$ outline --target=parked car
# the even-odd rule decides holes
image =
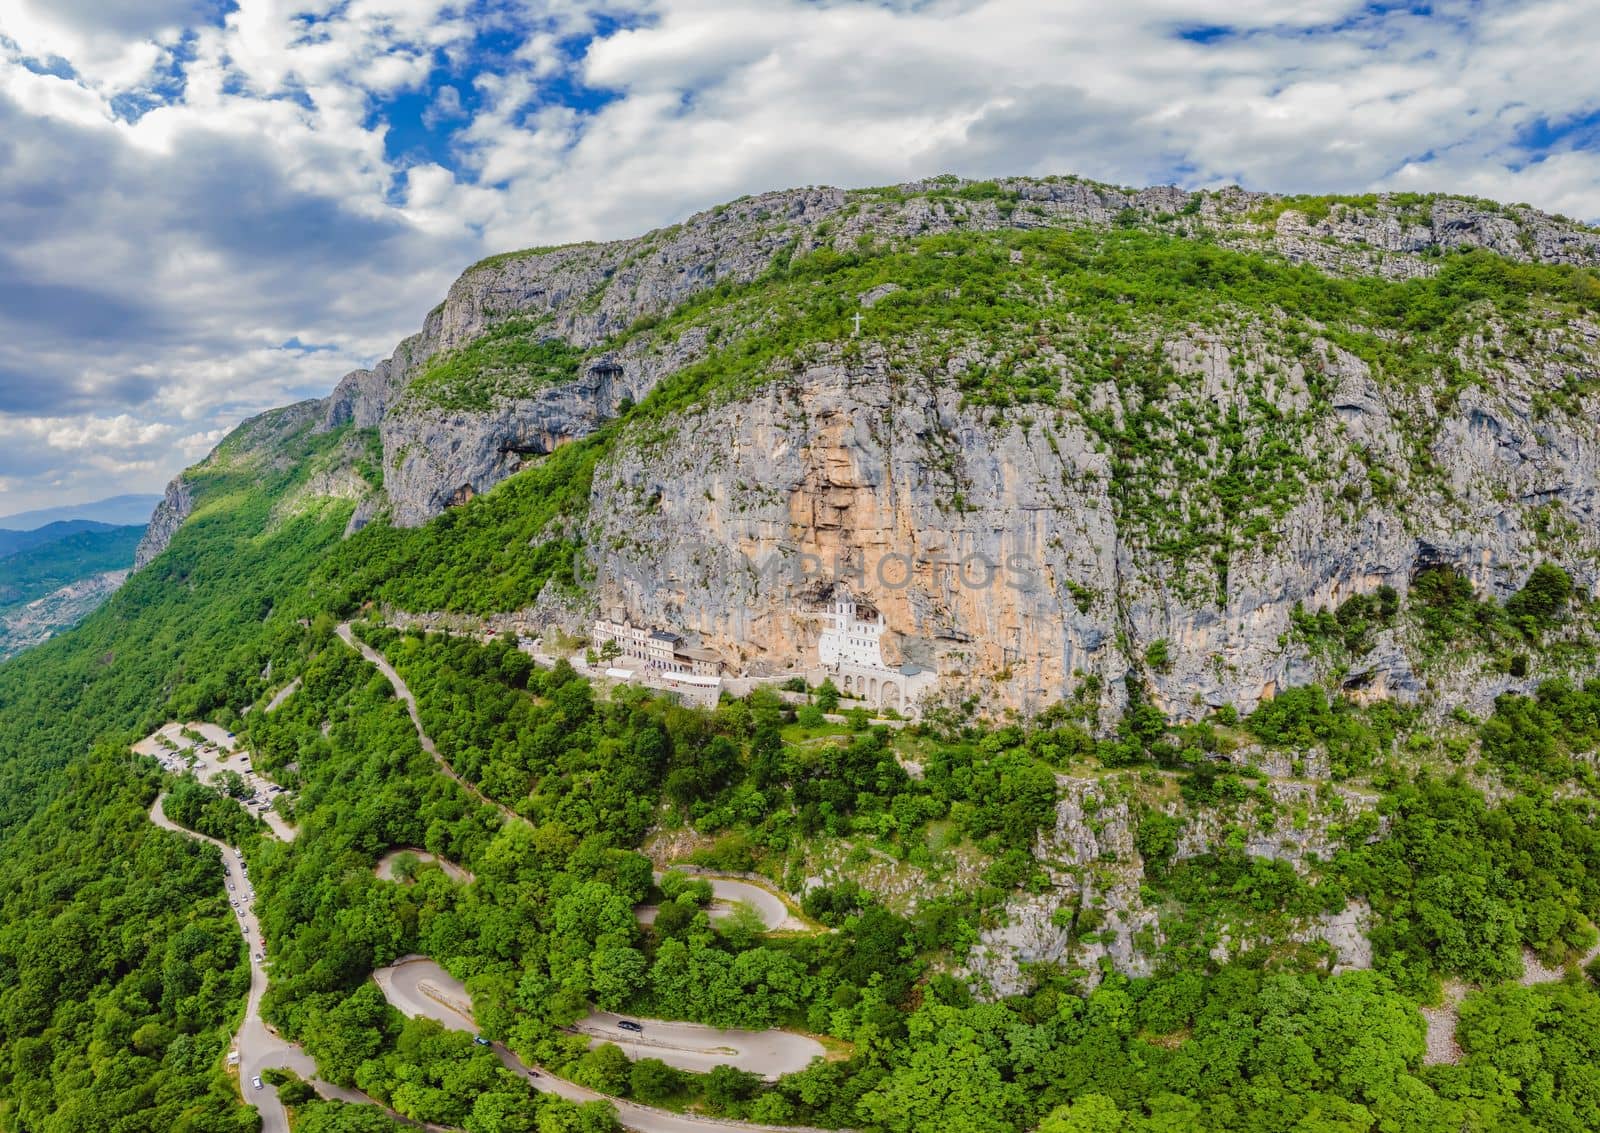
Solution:
[[[636,1021],[628,1020],[620,1020],[617,1025],[621,1029],[636,1033],[642,1033],[643,1029],[642,1025]]]
[[[491,1045],[490,1041],[480,1035],[478,1036],[474,1036],[474,1043],[478,1045],[485,1046]]]

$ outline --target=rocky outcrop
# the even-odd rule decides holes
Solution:
[[[938,669],[947,695],[1032,712],[1094,680],[1106,711],[1120,709],[1129,678],[1172,717],[1195,717],[1224,704],[1246,711],[1281,690],[1316,679],[1340,682],[1356,697],[1422,700],[1446,686],[1471,710],[1548,675],[1424,672],[1403,630],[1384,630],[1360,656],[1330,661],[1296,638],[1292,618],[1389,585],[1403,594],[1422,565],[1459,568],[1483,592],[1503,597],[1552,549],[1589,593],[1600,583],[1600,526],[1595,523],[1600,330],[1578,318],[1507,328],[1486,315],[1479,335],[1456,346],[1457,387],[1395,380],[1287,312],[1249,312],[1227,327],[1056,326],[1091,343],[1076,354],[1064,342],[930,341],[874,337],[786,356],[738,393],[714,394],[621,436],[597,469],[584,541],[595,581],[591,603],[544,608],[528,594],[530,612],[582,633],[595,607],[621,605],[639,622],[675,629],[753,673],[797,673],[815,660],[815,605],[842,580],[885,615],[887,660]],[[508,254],[472,266],[390,359],[346,376],[327,400],[283,411],[287,418],[378,432],[384,488],[358,499],[350,531],[378,518],[413,526],[488,490],[528,462],[593,432],[714,351],[755,333],[774,312],[735,304],[738,288],[819,247],[841,252],[954,232],[1131,224],[1274,253],[1337,273],[1402,278],[1437,271],[1439,251],[1476,246],[1518,260],[1600,265],[1600,233],[1531,211],[1454,198],[1374,197],[1333,204],[1238,191],[1124,190],[1067,177],[971,184],[942,178],[878,191],[807,189],[749,197],[636,239]],[[511,317],[580,351],[575,379],[517,384],[471,409],[446,404],[417,379]],[[1019,367],[1024,359],[1062,385],[1055,403],[999,409],[969,399],[962,376],[975,368]],[[1154,350],[1173,377],[1165,390],[1122,380],[1083,385],[1084,350]],[[1228,504],[1194,491],[1271,450],[1289,484],[1267,511],[1265,482]],[[1147,408],[1166,425],[1142,450],[1116,451],[1115,426]],[[139,562],[161,549],[188,506],[177,484],[156,517]],[[651,323],[688,301],[722,302],[715,318],[656,334]],[[1238,454],[1192,424],[1218,407],[1239,415]],[[865,311],[904,302],[903,284],[883,283],[856,297]],[[1013,248],[1014,292],[1046,288]],[[266,417],[240,430],[247,446],[279,426]]]
[[[993,998],[1026,993],[1034,983],[1034,967],[1068,972],[1092,986],[1108,971],[1142,977],[1156,970],[1167,941],[1163,918],[1182,918],[1184,909],[1161,903],[1136,844],[1140,808],[1160,809],[1183,820],[1172,863],[1199,855],[1227,852],[1287,861],[1304,873],[1330,857],[1350,819],[1375,807],[1376,799],[1341,786],[1272,780],[1266,786],[1275,818],[1263,824],[1260,804],[1192,808],[1163,798],[1159,789],[1140,799],[1145,787],[1132,776],[1097,778],[1059,776],[1055,825],[1040,832],[1032,856],[1049,875],[1050,885],[1037,892],[1017,893],[1005,906],[999,924],[984,931],[966,959],[966,971],[976,989]],[[1309,947],[1321,953],[1332,972],[1372,966],[1372,909],[1358,900],[1338,912],[1300,918],[1270,917],[1217,922],[1209,954],[1220,963],[1246,950]]]
[[[635,400],[647,391],[660,367],[624,367],[610,360],[588,367],[578,381],[550,388],[535,397],[501,402],[489,413],[461,412],[422,406],[384,417],[380,429],[386,456],[385,483],[394,521],[401,526],[413,526],[494,486],[517,469],[525,459],[547,454],[568,441],[588,435],[616,414],[624,400]]]
[[[1126,790],[1115,781],[1058,776],[1059,799],[1054,827],[1041,832],[1032,855],[1048,873],[1052,884],[1042,892],[1019,895],[1005,906],[1001,924],[984,932],[966,960],[969,977],[984,994],[997,998],[1025,992],[1031,983],[1028,968],[1038,965],[1074,971],[1093,984],[1107,968],[1131,975],[1148,975],[1153,971],[1160,934],[1159,911],[1145,904],[1140,890],[1144,865],[1134,843],[1135,824]]]
[[[162,500],[156,507],[147,528],[136,549],[133,569],[137,571],[147,565],[166,549],[175,533],[192,511],[194,504],[191,488],[180,475],[169,482]]]
[[[1185,387],[1165,393],[1159,410],[1179,422],[1206,405],[1273,408],[1255,436],[1277,429],[1313,471],[1288,510],[1270,517],[1271,534],[1175,558],[1184,533],[1158,529],[1153,517],[1187,489],[1169,454],[1151,458],[1146,499],[1130,501],[1096,414],[1123,421],[1143,395],[1111,384],[1051,412],[995,411],[970,404],[959,385],[964,367],[1009,364],[996,344],[943,345],[944,369],[925,366],[917,343],[881,342],[784,362],[785,372],[731,402],[698,405],[623,439],[597,473],[587,542],[596,578],[596,605],[623,605],[639,621],[679,630],[755,673],[800,671],[815,658],[812,607],[842,577],[886,615],[888,659],[939,669],[949,694],[1033,711],[1070,694],[1083,673],[1099,679],[1104,709],[1118,710],[1128,676],[1147,686],[1160,709],[1183,718],[1229,703],[1245,712],[1277,691],[1316,679],[1337,680],[1358,697],[1424,700],[1440,674],[1419,674],[1409,642],[1392,632],[1335,671],[1293,638],[1294,607],[1317,611],[1388,584],[1403,593],[1420,565],[1450,564],[1497,597],[1512,592],[1540,553],[1535,513],[1552,506],[1579,528],[1563,560],[1587,589],[1599,582],[1594,502],[1600,455],[1585,423],[1588,399],[1553,413],[1549,400],[1600,372],[1596,328],[1576,322],[1528,342],[1486,323],[1481,340],[1460,345],[1463,369],[1492,376],[1450,399],[1384,379],[1332,340],[1289,351],[1269,318],[1250,328],[1169,336],[1159,348]],[[1379,197],[1329,205],[1237,191],[1123,190],[1066,177],[972,185],[940,178],[880,192],[811,189],[749,197],[637,239],[511,254],[475,264],[390,359],[346,377],[320,408],[322,427],[377,428],[382,441],[384,493],[361,500],[351,530],[379,515],[412,526],[488,490],[528,462],[593,431],[713,350],[706,326],[658,337],[648,322],[711,289],[749,282],[798,253],[961,231],[1139,223],[1272,252],[1338,273],[1404,277],[1437,271],[1439,251],[1477,246],[1514,259],[1600,265],[1600,234],[1529,210],[1454,198]],[[585,351],[577,377],[470,410],[435,403],[412,387],[420,374],[512,314]],[[1514,681],[1467,677],[1464,703],[1479,711]],[[759,324],[759,311],[723,319],[724,341]],[[893,282],[859,296],[864,310],[896,295]],[[547,613],[582,633],[587,609]],[[1043,356],[1066,379],[1074,360]],[[1164,446],[1190,443],[1176,425]],[[1145,662],[1160,642],[1168,661]]]
[[[1264,786],[1266,802],[1252,802],[1229,814],[1205,808],[1189,814],[1177,838],[1173,861],[1215,852],[1233,831],[1239,851],[1251,857],[1290,862],[1303,872],[1319,862],[1329,862],[1342,843],[1343,829],[1355,819],[1376,809],[1377,797],[1342,785],[1273,779]],[[1387,817],[1378,819],[1378,835],[1388,829]]]

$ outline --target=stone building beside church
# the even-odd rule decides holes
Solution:
[[[648,672],[664,674],[687,674],[706,677],[719,677],[722,673],[722,665],[719,655],[709,650],[687,645],[681,636],[661,629],[637,627],[624,619],[620,612],[613,612],[612,616],[596,620],[591,632],[592,643],[596,649],[603,649],[606,643],[615,641],[619,649],[619,668],[641,668]]]

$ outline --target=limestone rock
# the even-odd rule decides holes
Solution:
[[[145,566],[166,549],[177,530],[188,517],[193,508],[193,497],[188,484],[180,474],[168,484],[161,502],[156,506],[148,526],[136,549],[133,569],[137,571]]]
[[[1388,584],[1404,595],[1418,568],[1447,564],[1499,598],[1520,586],[1552,521],[1570,529],[1559,558],[1587,593],[1600,592],[1600,437],[1595,436],[1600,329],[1582,318],[1550,322],[1527,341],[1488,320],[1454,360],[1471,379],[1454,394],[1384,376],[1312,327],[1290,352],[1264,314],[1224,332],[1195,326],[1155,342],[1175,380],[1164,392],[1104,381],[1077,403],[992,409],[973,404],[961,386],[973,366],[1016,365],[994,343],[948,343],[922,357],[919,344],[863,337],[783,360],[761,383],[631,428],[596,470],[583,542],[595,582],[588,602],[526,594],[530,614],[582,633],[597,607],[622,605],[635,620],[677,630],[753,674],[800,673],[814,662],[815,606],[837,580],[850,581],[887,618],[886,655],[940,671],[943,697],[1036,712],[1094,680],[1105,721],[1122,706],[1129,677],[1169,716],[1192,719],[1225,704],[1246,712],[1284,689],[1316,680],[1341,682],[1352,696],[1426,702],[1448,687],[1472,711],[1551,674],[1421,671],[1415,643],[1396,630],[1344,667],[1313,654],[1294,634],[1294,609],[1315,613]],[[1405,278],[1437,271],[1440,251],[1480,247],[1519,260],[1600,265],[1600,234],[1530,210],[1444,197],[1385,196],[1328,206],[1240,191],[1123,190],[1072,178],[1008,179],[980,187],[942,177],[883,192],[815,188],[751,196],[635,239],[499,255],[468,269],[393,356],[343,379],[330,397],[248,423],[240,432],[250,444],[295,421],[378,430],[385,488],[358,503],[350,531],[378,517],[413,526],[490,489],[529,461],[588,435],[720,346],[705,326],[672,337],[652,333],[652,321],[718,287],[725,295],[819,247],[843,251],[946,233],[1135,223],[1313,263],[1332,273]],[[1316,471],[1271,521],[1222,549],[1193,552],[1151,517],[1192,512],[1173,454],[1191,439],[1177,425],[1134,470],[1153,485],[1136,507],[1124,499],[1129,461],[1112,452],[1090,418],[1124,424],[1147,396],[1174,423],[1197,407],[1270,405],[1292,455]],[[486,409],[443,408],[415,389],[426,369],[511,316],[584,352],[577,377],[491,399]],[[139,559],[147,563],[187,512],[181,482],[160,509]],[[1046,340],[1035,353],[1069,393],[1074,360]],[[760,330],[762,313],[747,311],[714,328],[725,340]],[[897,302],[889,282],[856,297],[863,308]]]

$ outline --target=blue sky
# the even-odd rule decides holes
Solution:
[[[741,194],[804,184],[881,184],[948,171],[970,176],[1074,172],[1110,182],[1303,191],[1454,190],[1600,219],[1600,33],[1586,3],[1369,3],[1343,0],[763,0],[115,0],[7,0],[0,22],[0,431],[0,512],[159,487],[247,413],[328,391],[343,373],[387,355],[473,259],[511,247],[631,235]]]

